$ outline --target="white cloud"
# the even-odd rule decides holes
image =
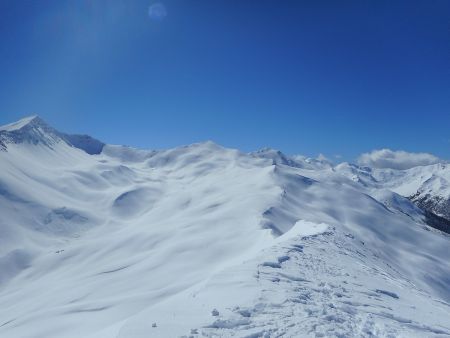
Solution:
[[[387,168],[405,170],[413,167],[433,164],[445,161],[443,161],[434,155],[427,153],[411,153],[403,151],[393,151],[389,149],[383,149],[379,150],[375,150],[369,153],[362,154],[358,159],[358,164],[375,168]]]

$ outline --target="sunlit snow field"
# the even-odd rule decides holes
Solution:
[[[270,149],[248,154],[207,142],[161,151],[149,151],[105,144],[101,153],[91,155],[69,143],[42,121],[30,119],[2,129],[5,147],[0,154],[0,338],[32,338],[236,337],[316,337],[327,336],[350,337],[450,337],[450,236],[426,226],[423,212],[403,196],[413,195],[429,178],[440,177],[438,191],[448,197],[444,181],[450,177],[450,167],[439,164],[404,170],[370,170],[346,163],[335,166],[327,162],[298,157],[290,158]],[[34,142],[13,139],[24,134],[32,133]]]

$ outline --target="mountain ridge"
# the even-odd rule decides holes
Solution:
[[[334,165],[327,160],[313,159],[298,155],[294,156],[289,156],[278,150],[270,148],[263,148],[249,154],[254,157],[271,160],[273,165],[286,165],[291,167],[315,170],[323,169],[336,171],[367,187],[381,187],[394,190],[404,197],[408,198],[433,220],[429,224],[435,228],[438,221],[442,219],[450,222],[450,170],[446,161],[436,164],[422,165],[408,169],[375,169],[345,162]],[[73,147],[80,149],[91,155],[100,155],[106,145],[108,149],[107,152],[111,155],[122,156],[126,153],[131,157],[152,157],[156,151],[138,149],[130,147],[108,145],[88,135],[66,134],[58,131],[49,125],[37,115],[33,115],[0,127],[0,150],[6,151],[8,143],[29,143],[33,144],[42,143],[49,146],[62,141]],[[403,179],[411,181],[416,180],[417,182],[413,184],[414,188],[405,190],[401,187],[407,185],[397,182],[398,178],[394,180],[386,179],[387,175],[396,176],[405,175]],[[202,146],[213,149],[221,146],[211,141],[206,141],[189,146]],[[437,227],[444,231],[448,232],[448,226],[444,223]],[[416,176],[423,177],[417,181]],[[397,175],[391,175],[393,171]],[[429,186],[434,183],[434,187]]]

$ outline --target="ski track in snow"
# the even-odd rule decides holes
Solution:
[[[213,321],[210,325],[198,330],[198,335],[185,335],[185,337],[386,337],[450,337],[450,322],[441,319],[450,311],[449,305],[438,302],[422,291],[417,289],[412,283],[387,266],[356,240],[333,230],[320,235],[297,238],[272,249],[266,255],[274,257],[273,264],[262,264],[258,266],[256,277],[260,291],[260,295],[252,307],[237,306],[231,310],[231,315]],[[410,289],[415,289],[415,297],[411,298]]]

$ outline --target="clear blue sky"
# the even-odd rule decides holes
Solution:
[[[109,0],[105,1],[21,0],[1,0],[0,8],[0,125],[36,113],[61,131],[87,133],[106,142],[149,148],[165,148],[209,139],[224,145],[248,151],[271,145],[290,154],[300,153],[311,156],[323,153],[330,157],[339,154],[350,160],[365,151],[383,147],[432,153],[450,159],[450,0],[416,1],[356,1],[174,0],[161,1],[167,15],[148,14],[152,1]]]

